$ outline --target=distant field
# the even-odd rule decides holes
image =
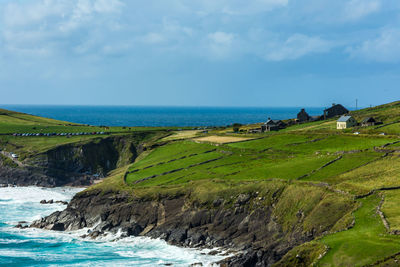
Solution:
[[[193,138],[197,136],[201,131],[202,130],[186,130],[184,131],[179,131],[173,132],[170,136],[164,137],[166,138],[161,139],[161,141],[167,141],[180,140],[184,139]]]

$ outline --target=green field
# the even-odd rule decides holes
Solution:
[[[362,266],[376,263],[400,252],[400,237],[387,231],[380,216],[375,212],[382,203],[381,209],[390,226],[390,231],[400,230],[400,190],[393,190],[400,186],[400,142],[400,122],[400,101],[389,104],[352,112],[358,121],[370,115],[383,122],[382,126],[360,127],[344,130],[335,130],[336,119],[294,125],[277,132],[257,134],[233,133],[231,128],[211,130],[201,136],[225,136],[252,137],[257,139],[226,144],[196,142],[195,138],[199,136],[198,131],[169,131],[165,128],[112,127],[108,128],[79,125],[5,111],[0,111],[0,133],[28,132],[63,132],[106,131],[114,135],[130,135],[143,132],[155,132],[152,142],[142,144],[145,148],[136,160],[112,172],[103,182],[87,190],[99,189],[130,192],[132,196],[157,199],[161,196],[187,195],[189,200],[209,205],[218,197],[232,201],[243,192],[260,195],[261,204],[269,207],[273,204],[272,214],[284,229],[289,231],[296,224],[304,232],[315,231],[316,239],[293,248],[276,266],[310,265],[321,266]],[[18,137],[3,134],[0,138],[0,148],[18,153],[26,157],[43,152],[57,146],[108,137],[96,135],[90,136]],[[300,223],[297,217],[300,211],[305,216]],[[360,135],[353,135],[354,131],[360,131]],[[379,135],[382,131],[388,135]]]

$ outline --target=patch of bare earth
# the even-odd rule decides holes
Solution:
[[[205,136],[207,137],[202,137],[193,139],[194,141],[201,142],[208,142],[221,144],[230,143],[240,142],[250,140],[255,138],[238,137],[230,136]]]

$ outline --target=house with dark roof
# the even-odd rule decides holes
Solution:
[[[286,128],[287,125],[282,121],[280,120],[276,120],[268,119],[268,121],[261,126],[261,130],[262,132],[271,131],[278,131],[278,130]]]
[[[324,110],[324,118],[326,119],[341,115],[348,114],[349,112],[349,110],[348,110],[340,104],[332,104],[332,107],[328,108]]]
[[[297,118],[298,122],[305,122],[309,121],[310,117],[308,113],[304,110],[306,109],[301,109],[301,111],[297,114]]]
[[[337,121],[337,129],[344,129],[352,127],[357,125],[357,121],[351,116],[341,116]]]
[[[369,117],[364,119],[363,119],[361,123],[362,128],[363,127],[373,126],[378,123],[376,121],[373,117]]]

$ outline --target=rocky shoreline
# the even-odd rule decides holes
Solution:
[[[65,210],[56,212],[47,217],[32,223],[30,227],[59,231],[68,231],[81,229],[87,227],[93,228],[87,236],[95,238],[108,232],[115,233],[122,231],[125,236],[144,236],[166,240],[169,244],[186,247],[197,248],[217,248],[222,251],[238,251],[236,255],[218,263],[222,266],[270,266],[278,261],[292,248],[313,239],[322,233],[315,231],[304,233],[301,227],[293,227],[290,232],[285,232],[272,214],[272,207],[256,206],[257,196],[243,194],[239,196],[233,206],[221,199],[216,199],[210,207],[188,202],[185,195],[164,198],[156,200],[146,199],[136,199],[127,193],[107,192],[96,190],[89,190],[76,194]]]

